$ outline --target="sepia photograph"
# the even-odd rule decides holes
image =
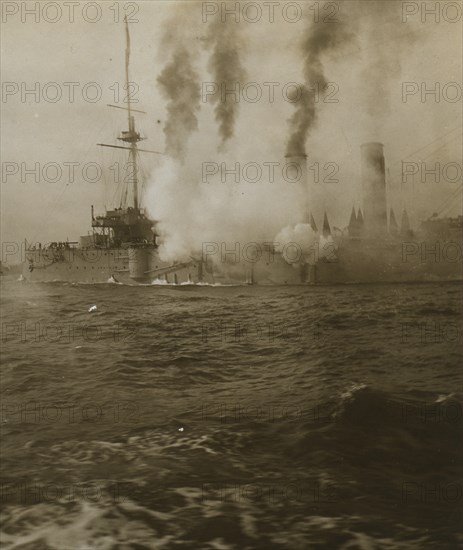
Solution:
[[[463,5],[461,0],[302,0],[294,1],[110,0],[1,0],[1,197],[0,549],[17,550],[455,550],[463,547]]]

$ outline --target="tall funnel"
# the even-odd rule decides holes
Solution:
[[[307,168],[307,155],[285,155],[286,164],[284,172],[286,183],[293,185],[297,185],[298,187],[303,207],[303,213],[301,221],[299,222],[309,224],[310,222],[310,191],[308,183]]]
[[[374,142],[361,145],[362,177],[363,200],[364,206],[364,225],[366,237],[374,237],[387,234],[387,215],[386,192],[385,169],[385,162],[383,150],[383,144]]]

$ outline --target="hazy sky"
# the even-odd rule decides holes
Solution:
[[[180,45],[190,53],[196,76],[196,87],[213,81],[211,58],[214,47],[221,53],[235,51],[233,60],[243,67],[244,83],[255,82],[264,94],[256,103],[242,97],[232,114],[232,137],[222,146],[213,103],[199,101],[198,129],[191,132],[181,171],[185,193],[178,186],[164,208],[155,205],[157,184],[161,193],[169,193],[162,181],[164,157],[144,156],[150,210],[160,217],[172,215],[172,208],[185,209],[200,196],[196,209],[214,210],[214,202],[231,200],[228,212],[220,204],[217,212],[232,219],[247,211],[240,223],[267,225],[270,232],[285,221],[285,198],[292,193],[289,182],[268,182],[266,178],[254,185],[241,178],[240,184],[210,178],[207,188],[200,185],[203,162],[226,163],[227,168],[248,163],[283,162],[290,118],[295,106],[283,98],[281,90],[289,82],[304,83],[304,54],[300,44],[315,25],[343,25],[348,36],[341,44],[333,44],[317,59],[327,81],[333,82],[335,104],[320,100],[316,105],[317,121],[305,142],[310,166],[320,168],[320,183],[311,183],[312,210],[319,221],[326,209],[335,225],[346,226],[352,205],[361,206],[359,167],[361,142],[374,141],[384,142],[388,176],[388,201],[399,214],[406,205],[414,223],[430,215],[461,185],[462,115],[461,2],[442,2],[454,5],[440,11],[440,18],[422,13],[423,2],[377,2],[345,0],[331,3],[295,2],[303,17],[286,2],[276,2],[273,23],[266,8],[260,20],[251,22],[257,12],[248,2],[241,2],[241,23],[223,23],[212,14],[203,22],[204,10],[213,11],[212,2],[119,2],[118,14],[114,0],[94,3],[83,12],[84,1],[75,7],[74,22],[69,21],[69,9],[61,1],[62,15],[55,23],[46,21],[57,17],[53,5],[34,16],[23,12],[35,2],[2,2],[3,15],[1,48],[2,62],[2,241],[76,240],[90,229],[90,203],[102,212],[116,192],[114,162],[125,163],[118,151],[96,147],[97,142],[116,143],[115,137],[126,125],[125,111],[108,108],[107,103],[124,105],[124,12],[134,21],[130,25],[132,51],[131,80],[137,84],[138,107],[148,112],[136,118],[141,131],[149,139],[140,146],[164,152],[168,98],[162,94],[157,79]],[[438,162],[442,169],[436,183],[430,175],[422,183],[421,172],[401,183],[401,161],[424,163],[429,170]],[[47,163],[57,163],[64,174],[57,182],[46,181],[56,176],[53,166],[35,182],[33,176],[21,173],[38,163],[41,171]],[[90,161],[104,166],[104,177],[93,183],[94,167],[83,175],[83,166]],[[338,183],[324,182],[327,164],[336,166]],[[450,213],[456,215],[461,209],[460,196],[455,197]],[[439,86],[439,101],[431,94],[421,97],[421,92]],[[69,167],[63,163],[76,163],[74,183],[69,181]],[[276,82],[274,103],[270,102],[268,82]],[[196,215],[182,216],[186,224],[198,223]],[[38,90],[38,99],[32,94],[22,97],[23,88]],[[403,101],[403,82],[409,82],[410,95]],[[338,23],[323,22],[334,11]],[[69,83],[73,83],[75,98],[71,101]],[[256,88],[248,87],[249,97],[253,99]],[[212,25],[219,29],[211,41]],[[57,89],[63,97],[53,103]],[[98,89],[102,96],[92,101]]]

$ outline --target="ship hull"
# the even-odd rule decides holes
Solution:
[[[161,260],[156,248],[111,248],[103,249],[87,248],[50,248],[26,251],[26,261],[23,266],[23,279],[32,282],[45,282],[58,281],[78,283],[95,283],[118,282],[131,285],[159,283],[170,284],[257,284],[261,285],[340,284],[390,283],[440,281],[463,281],[463,264],[461,254],[461,242],[443,240],[425,244],[427,248],[398,241],[381,241],[370,239],[345,239],[336,243],[337,249],[330,259],[322,258],[314,265],[289,264],[280,254],[275,252],[261,258],[257,261],[221,262],[212,257],[209,261],[195,260],[174,264]]]
[[[463,264],[461,254],[461,242],[453,240],[444,240],[420,242],[384,241],[369,239],[350,239],[339,243],[335,258],[331,261],[321,260],[316,266],[316,280],[318,284],[369,283],[429,282],[434,281],[463,281]]]
[[[463,281],[462,241],[456,238],[444,239],[404,241],[399,238],[390,239],[346,238],[332,240],[324,257],[321,249],[318,257],[314,254],[309,254],[312,264],[290,263],[277,252],[262,255],[257,262],[247,262],[214,264],[214,280],[226,283],[232,283],[268,285],[290,285],[311,284],[324,285],[448,281]]]
[[[175,265],[161,260],[156,249],[143,248],[139,249],[127,249],[119,248],[97,249],[67,248],[57,249],[46,248],[26,251],[26,261],[23,265],[22,278],[29,282],[48,282],[97,283],[117,282],[125,284],[149,284],[156,282],[168,284],[207,283],[213,282],[212,276],[206,269],[202,262],[193,260]]]

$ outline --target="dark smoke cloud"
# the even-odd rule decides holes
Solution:
[[[192,132],[198,129],[198,123],[197,114],[200,109],[200,102],[201,96],[199,76],[194,67],[193,60],[194,54],[186,46],[177,45],[174,50],[170,61],[164,68],[157,80],[163,94],[167,99],[167,119],[164,126],[164,130],[166,138],[166,153],[180,161],[184,158],[189,137]]]
[[[287,145],[286,156],[305,156],[305,142],[310,128],[316,120],[316,113],[314,93],[307,88],[307,86],[302,86],[299,92],[299,98],[295,95],[289,98],[297,103],[296,110],[289,120],[290,128],[290,136]]]
[[[243,50],[243,42],[239,34],[239,26],[232,19],[224,22],[218,20],[210,24],[208,38],[206,42],[207,46],[213,48],[209,60],[208,67],[214,82],[218,87],[217,91],[209,97],[215,105],[214,111],[216,120],[219,126],[219,133],[222,140],[222,146],[233,136],[235,123],[239,108],[239,92],[246,79],[246,72],[241,62],[240,54]],[[223,94],[225,90],[237,90],[238,98],[233,94]]]
[[[305,155],[305,143],[308,135],[317,120],[316,95],[314,90],[318,89],[320,99],[328,84],[323,65],[323,58],[324,54],[332,52],[339,48],[352,38],[353,34],[348,30],[345,22],[325,22],[321,20],[317,22],[312,22],[301,44],[303,60],[303,67],[304,85],[299,93],[300,97],[295,102],[296,110],[289,120],[290,132],[286,153],[288,155]]]

